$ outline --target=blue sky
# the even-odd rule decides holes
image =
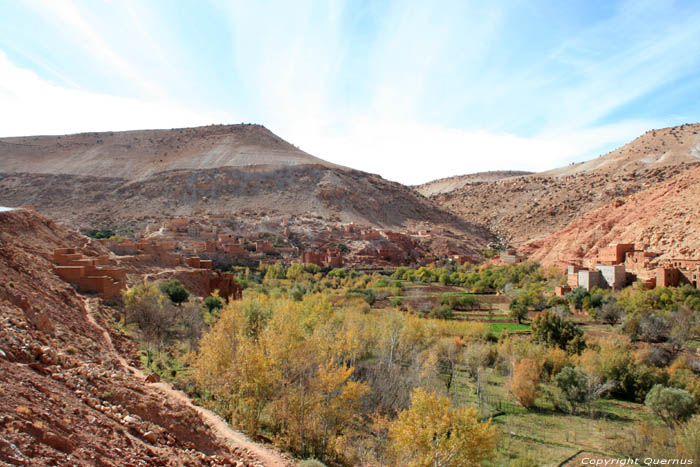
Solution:
[[[631,140],[648,129],[700,121],[700,3],[695,1],[453,1],[327,1],[124,1],[0,0],[0,135],[59,134],[88,131],[183,127],[215,123],[255,122],[263,124],[288,141],[321,158],[406,183],[419,183],[435,178],[487,170],[544,170],[597,156]]]

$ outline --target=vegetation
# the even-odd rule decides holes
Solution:
[[[162,292],[167,295],[170,300],[175,304],[178,305],[187,301],[189,297],[189,293],[177,278],[173,280],[161,283],[159,287]]]
[[[696,452],[700,443],[695,412],[700,401],[700,360],[694,356],[699,330],[694,288],[648,290],[637,286],[620,291],[573,291],[579,298],[553,296],[553,286],[561,283],[561,275],[530,262],[506,266],[396,268],[393,272],[365,274],[351,269],[322,269],[308,265],[271,265],[261,269],[235,268],[234,273],[246,286],[243,299],[226,304],[215,294],[202,300],[191,296],[178,303],[153,282],[136,285],[124,294],[124,325],[141,338],[145,364],[254,437],[263,436],[309,463],[340,465],[453,465],[449,459],[460,459],[466,465],[515,465],[556,464],[579,450],[593,450],[611,456],[673,456]]]
[[[420,467],[462,465],[477,465],[489,455],[495,446],[496,432],[490,422],[482,423],[478,421],[478,414],[475,408],[452,408],[449,398],[426,392],[423,388],[418,388],[412,394],[410,407],[399,414],[396,420],[389,425],[390,450],[397,465]]]

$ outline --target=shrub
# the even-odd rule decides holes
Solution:
[[[568,401],[571,405],[572,413],[577,405],[583,404],[587,400],[588,378],[584,372],[577,368],[571,366],[567,366],[560,371],[555,378],[555,382],[557,386],[563,393]]]
[[[449,319],[453,317],[453,312],[452,308],[447,305],[440,305],[433,307],[429,314],[430,317],[440,319]]]
[[[299,467],[326,467],[326,465],[319,461],[315,459],[306,459],[297,464],[298,466]]]
[[[528,408],[534,407],[536,398],[538,394],[541,369],[539,364],[536,360],[527,358],[521,360],[514,365],[513,373],[510,388],[510,392],[514,397],[523,407]]]
[[[173,278],[173,280],[161,283],[159,287],[162,292],[169,297],[172,302],[176,304],[180,304],[187,301],[189,297],[189,293],[180,282],[179,280]]]
[[[700,416],[696,415],[690,419],[676,431],[675,439],[676,449],[676,454],[679,458],[694,459],[700,459]]]
[[[613,325],[617,324],[621,321],[624,316],[624,311],[620,305],[614,300],[610,300],[602,305],[602,306],[596,315],[597,320],[601,321],[608,324]]]
[[[550,346],[556,346],[571,353],[580,353],[585,347],[585,343],[583,339],[583,332],[570,320],[563,319],[555,313],[550,311],[545,311],[536,317],[532,325],[532,330],[534,341]]]
[[[657,384],[650,390],[645,399],[645,405],[668,423],[674,423],[686,420],[692,415],[695,409],[695,404],[691,395],[686,391],[681,389],[665,387],[659,384]]]
[[[223,300],[219,296],[215,295],[211,295],[204,300],[204,304],[210,313],[214,313],[214,312],[222,309],[224,305]]]

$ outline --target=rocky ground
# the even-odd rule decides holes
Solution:
[[[613,243],[631,243],[649,245],[649,250],[661,253],[660,259],[700,257],[700,165],[666,181],[627,197],[618,199],[597,209],[592,210],[562,229],[542,239],[526,243],[521,249],[523,253],[545,264],[561,264],[574,259],[591,259],[597,256],[599,250]]]
[[[29,211],[20,210],[0,213],[0,381],[0,465],[69,465],[126,466],[149,465],[178,466],[186,465],[285,466],[294,464],[288,459],[272,450],[250,442],[226,426],[220,419],[195,407],[183,396],[179,396],[163,383],[148,383],[136,368],[133,344],[113,326],[114,319],[109,308],[101,306],[97,299],[79,295],[51,271],[50,255],[54,248],[81,245],[85,238]]]
[[[491,180],[483,180],[477,174],[451,178],[415,187],[438,205],[456,214],[466,221],[487,229],[500,238],[503,243],[518,246],[533,241],[541,240],[567,226],[587,213],[603,207],[616,200],[653,187],[700,165],[700,123],[649,131],[623,147],[595,159],[536,174],[503,177]]]

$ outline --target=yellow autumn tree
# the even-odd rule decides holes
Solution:
[[[426,391],[422,388],[416,388],[412,394],[410,408],[399,413],[398,418],[389,424],[390,450],[396,464],[408,467],[425,467],[478,466],[482,460],[486,459],[495,447],[496,439],[496,428],[489,422],[479,422],[476,409],[472,407],[464,408],[452,408],[449,399]]]
[[[534,407],[536,398],[538,394],[540,381],[541,367],[536,359],[525,358],[515,363],[510,385],[510,392],[513,396],[523,407],[530,408]]]

